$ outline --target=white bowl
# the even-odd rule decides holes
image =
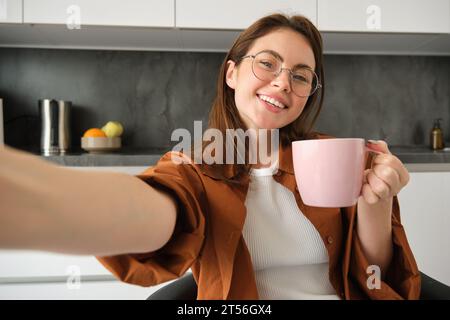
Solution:
[[[117,150],[121,148],[121,137],[115,137],[111,138],[107,137],[81,137],[81,148],[91,153],[105,153]]]

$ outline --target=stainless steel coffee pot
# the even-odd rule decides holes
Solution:
[[[46,156],[60,154],[65,154],[70,148],[70,112],[72,104],[71,101],[67,101],[51,99],[41,99],[39,102],[39,113],[41,125],[41,132],[40,145],[41,153]]]

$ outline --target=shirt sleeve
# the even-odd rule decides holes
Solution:
[[[398,197],[394,195],[392,210],[392,231],[393,253],[392,259],[387,270],[383,272],[385,275],[384,279],[377,283],[375,277],[379,276],[377,275],[374,267],[369,265],[356,230],[357,206],[345,208],[347,217],[351,217],[350,227],[351,239],[347,254],[349,254],[349,282],[358,287],[358,291],[370,299],[418,299],[420,295],[420,274],[415,259],[408,243],[404,228],[401,223],[400,210]],[[373,156],[369,156],[366,165],[366,169],[371,167]]]
[[[359,238],[355,229],[352,237],[349,272],[349,275],[357,285],[362,292],[370,299],[418,299],[420,295],[420,274],[414,257],[407,240],[405,231],[400,220],[400,211],[397,196],[393,198],[392,219],[392,231],[393,255],[390,264],[383,280],[379,279],[379,283],[374,277],[378,276],[374,268],[370,266],[365,255]]]
[[[167,152],[158,162],[155,166],[136,176],[154,188],[169,193],[177,201],[177,217],[175,229],[169,241],[161,248],[153,252],[124,254],[112,256],[96,257],[113,275],[122,281],[133,284],[144,286],[151,286],[177,278],[184,274],[196,260],[203,246],[205,231],[205,219],[203,209],[205,205],[203,184],[198,172],[193,165],[185,163],[178,164],[172,160],[173,152]]]

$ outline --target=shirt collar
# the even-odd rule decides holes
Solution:
[[[279,167],[278,169],[285,173],[294,174],[293,162],[292,153],[292,145],[282,146],[280,142],[279,147]],[[200,169],[202,173],[206,175],[215,179],[221,179],[224,178],[217,175],[217,171],[215,167],[210,165],[200,165]],[[228,179],[231,179],[237,176],[237,173],[234,166],[230,164],[224,164],[220,166],[222,166],[224,177]],[[318,132],[311,132],[306,139],[322,139],[333,138],[333,136]]]
[[[283,147],[280,144],[279,151],[279,157],[278,162],[279,166],[278,169],[286,173],[294,174],[293,165],[292,153],[292,149],[291,145]],[[218,168],[210,165],[199,165],[201,172],[206,175],[215,179],[221,179],[218,175]],[[220,166],[223,171],[224,177],[228,179],[231,179],[237,176],[236,168],[230,164],[224,164]]]

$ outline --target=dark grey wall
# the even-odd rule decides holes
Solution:
[[[450,141],[450,57],[396,56],[325,56],[326,88],[324,109],[319,122],[319,127],[336,134],[349,137],[358,136],[369,138],[385,139],[390,145],[418,145],[429,144],[429,134],[435,118],[443,118],[442,125],[445,140]]]
[[[74,103],[72,118],[72,145],[79,146],[81,136],[86,129],[101,126],[111,119],[122,122],[125,128],[123,145],[140,148],[166,148],[175,144],[169,140],[173,130],[181,127],[192,130],[194,120],[203,120],[206,126],[208,112],[215,94],[216,79],[224,53],[145,52],[1,48],[0,53],[0,97],[4,98],[5,128],[5,141],[14,147],[39,147],[38,99],[47,98],[70,100]],[[450,142],[450,57],[368,56],[325,56],[326,87],[325,102],[316,129],[341,137],[357,137],[386,139],[391,145],[427,145],[434,118],[443,117],[443,128],[446,140]]]

